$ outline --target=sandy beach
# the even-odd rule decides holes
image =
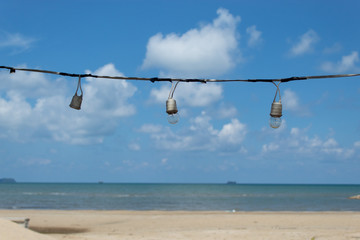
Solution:
[[[272,240],[285,239],[302,240],[307,239],[311,240],[330,239],[360,239],[360,212],[198,212],[166,211],[96,211],[26,210],[0,210],[0,240],[22,239],[33,240],[39,239],[43,240],[58,239],[83,240],[104,239],[104,240],[123,239],[135,240],[142,239],[156,239],[160,240],[179,239],[247,239],[251,240],[264,239]],[[30,217],[29,230],[6,219],[10,217]]]

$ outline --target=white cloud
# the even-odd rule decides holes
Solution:
[[[238,34],[236,30],[237,23],[240,22],[240,17],[235,17],[229,13],[226,9],[221,8],[217,10],[218,17],[209,24],[201,26],[196,29],[192,29],[181,35],[171,33],[164,36],[160,33],[151,37],[147,45],[147,52],[142,67],[145,68],[158,68],[166,75],[170,75],[184,77],[205,77],[223,74],[236,65],[235,53],[238,52],[237,43]]]
[[[128,146],[129,149],[135,151],[139,151],[141,148],[139,144],[135,143],[130,143]]]
[[[2,91],[7,92],[11,90],[9,89],[16,91],[18,94],[27,98],[35,98],[39,97],[52,96],[58,94],[66,94],[66,85],[64,81],[59,78],[53,81],[49,81],[49,80],[45,74],[33,72],[18,71],[14,74],[10,74],[6,71],[1,71],[0,75],[4,80],[0,82],[0,95]],[[19,68],[26,68],[26,66],[24,65],[19,66]]]
[[[267,144],[264,144],[262,147],[262,152],[266,153],[267,152],[275,151],[279,149],[280,145],[275,143],[271,143]]]
[[[227,105],[225,104],[221,104],[219,108],[216,112],[217,117],[220,118],[232,118],[236,116],[238,112],[239,111],[235,108],[237,107]]]
[[[358,52],[356,51],[354,51],[350,54],[342,57],[341,61],[340,61],[336,63],[331,62],[327,62],[323,63],[321,67],[323,71],[329,72],[332,73],[340,73],[350,71],[359,71],[360,69],[360,67],[356,66],[356,64],[359,60]]]
[[[248,44],[249,47],[254,47],[260,44],[261,44],[262,40],[261,36],[262,34],[262,32],[257,30],[255,25],[251,26],[246,29],[246,33],[249,35]]]
[[[43,75],[37,74],[25,73],[18,71],[14,74],[2,72],[0,74],[2,80],[0,86],[0,136],[19,141],[29,141],[35,138],[48,138],[58,141],[75,144],[101,143],[106,135],[112,134],[115,130],[118,124],[120,118],[135,114],[135,107],[126,101],[136,92],[136,87],[124,81],[92,79],[84,79],[82,84],[84,92],[84,96],[82,108],[79,112],[68,107],[72,96],[75,92],[77,79],[71,85],[71,91],[69,94],[69,87],[62,77],[54,81],[47,79]],[[112,64],[108,64],[96,71],[95,73],[107,75],[121,75]],[[24,81],[24,85],[20,84]]]
[[[175,133],[168,127],[161,127],[161,130],[157,131],[147,131],[152,128],[148,125],[143,125],[144,133],[148,133],[153,140],[157,148],[162,149],[178,151],[193,151],[197,150],[220,151],[237,151],[241,153],[246,153],[247,151],[242,145],[247,133],[247,127],[237,119],[232,119],[230,123],[224,124],[220,129],[216,129],[211,123],[212,118],[205,113],[207,112],[202,112],[202,114],[190,120],[190,124],[187,128]]]
[[[299,128],[291,128],[290,134],[295,136],[299,134],[300,132]]]
[[[284,110],[291,111],[298,115],[299,116],[306,116],[310,115],[310,113],[308,109],[303,105],[300,104],[300,102],[299,98],[295,92],[289,89],[286,89],[284,92],[282,99],[282,103],[284,107]]]
[[[323,52],[325,54],[331,54],[339,52],[343,49],[343,47],[340,43],[336,43],[331,46],[324,49]]]
[[[182,106],[203,107],[211,104],[221,99],[223,90],[221,84],[211,83],[207,84],[195,83],[179,83],[174,94],[174,98],[177,102],[178,107],[180,112],[181,105]],[[168,85],[164,85],[157,89],[156,88],[152,89],[150,94],[152,99],[156,102],[165,104],[165,103],[168,98],[170,90],[170,84]]]
[[[327,148],[337,147],[338,145],[338,144],[334,138],[332,138],[328,139],[325,143],[324,141],[323,145],[326,149]]]
[[[238,119],[232,119],[230,123],[224,125],[223,127],[218,134],[219,140],[224,143],[228,143],[233,144],[241,143],[244,139],[247,133],[246,126],[245,124],[240,123]]]
[[[131,84],[125,81],[90,78],[88,78],[86,83],[83,88],[84,92],[84,98],[83,109],[86,113],[95,114],[100,114],[106,117],[121,117],[133,115],[136,111],[134,106],[127,103],[127,99],[133,96],[137,89]],[[124,76],[123,74],[116,70],[114,64],[107,64],[93,73],[96,75],[101,75]]]
[[[143,124],[139,130],[140,132],[149,133],[157,133],[161,131],[162,130],[162,126],[160,125],[148,124],[144,124],[144,126]]]
[[[298,108],[299,107],[299,103],[298,97],[295,92],[292,91],[287,89],[287,90],[284,91],[283,100],[283,104],[285,109],[290,110],[294,110]]]
[[[3,32],[1,33],[0,34],[0,48],[14,48],[18,50],[19,51],[25,50],[31,47],[31,46],[35,40],[34,38],[26,37],[22,35],[19,33],[11,33]]]
[[[296,155],[298,157],[310,156],[313,158],[325,159],[329,157],[334,157],[340,159],[348,159],[355,154],[355,150],[357,146],[357,141],[352,148],[346,148],[339,146],[339,145],[335,138],[331,137],[325,138],[327,139],[322,139],[318,136],[309,137],[307,133],[308,129],[292,128],[289,135],[285,135],[288,133],[283,133],[281,137],[277,138],[273,141],[262,145],[262,153],[273,152],[279,152]]]
[[[359,148],[360,148],[360,141],[357,141],[354,143],[354,147]]]
[[[14,91],[10,91],[6,94],[6,98],[0,98],[0,124],[5,125],[11,128],[15,127],[29,119],[32,109],[30,104],[26,102],[23,96],[18,93]]]
[[[312,51],[315,44],[315,43],[319,41],[319,39],[318,35],[315,31],[310,29],[310,30],[303,34],[300,38],[298,42],[294,44],[292,48],[290,50],[290,54],[293,56],[298,56]]]

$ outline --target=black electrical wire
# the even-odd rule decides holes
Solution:
[[[23,71],[44,73],[72,77],[77,77],[83,78],[87,77],[96,78],[112,79],[125,80],[136,80],[156,82],[161,82],[165,81],[172,82],[198,82],[202,83],[213,82],[286,82],[302,80],[315,79],[335,78],[352,77],[360,76],[360,74],[348,74],[326,75],[308,76],[294,77],[274,79],[227,79],[229,80],[223,79],[224,80],[218,79],[199,79],[193,78],[195,79],[177,78],[160,78],[156,77],[152,78],[134,77],[110,76],[103,76],[91,74],[74,74],[63,72],[58,72],[38,69],[18,68],[6,66],[0,66],[0,69],[6,69],[10,70],[10,73],[14,73],[17,71]]]

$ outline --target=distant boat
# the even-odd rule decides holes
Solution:
[[[228,181],[227,184],[230,185],[234,185],[238,183],[235,181]]]
[[[97,182],[100,184],[101,184],[105,183],[102,181]]]

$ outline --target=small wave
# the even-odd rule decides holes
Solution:
[[[224,212],[228,212],[231,213],[229,212],[234,213],[238,211],[235,209],[231,209],[233,210],[227,210]]]
[[[42,193],[38,192],[24,192],[21,194],[26,195],[42,195]]]
[[[64,196],[69,194],[62,192],[52,192],[48,193],[42,192],[24,192],[21,194],[26,195],[34,196],[39,195],[47,195],[60,196]]]
[[[115,197],[120,198],[126,198],[131,196],[128,194],[118,194],[116,195],[115,196]]]
[[[52,192],[50,193],[49,194],[49,195],[60,196],[65,196],[69,194],[62,192]]]

